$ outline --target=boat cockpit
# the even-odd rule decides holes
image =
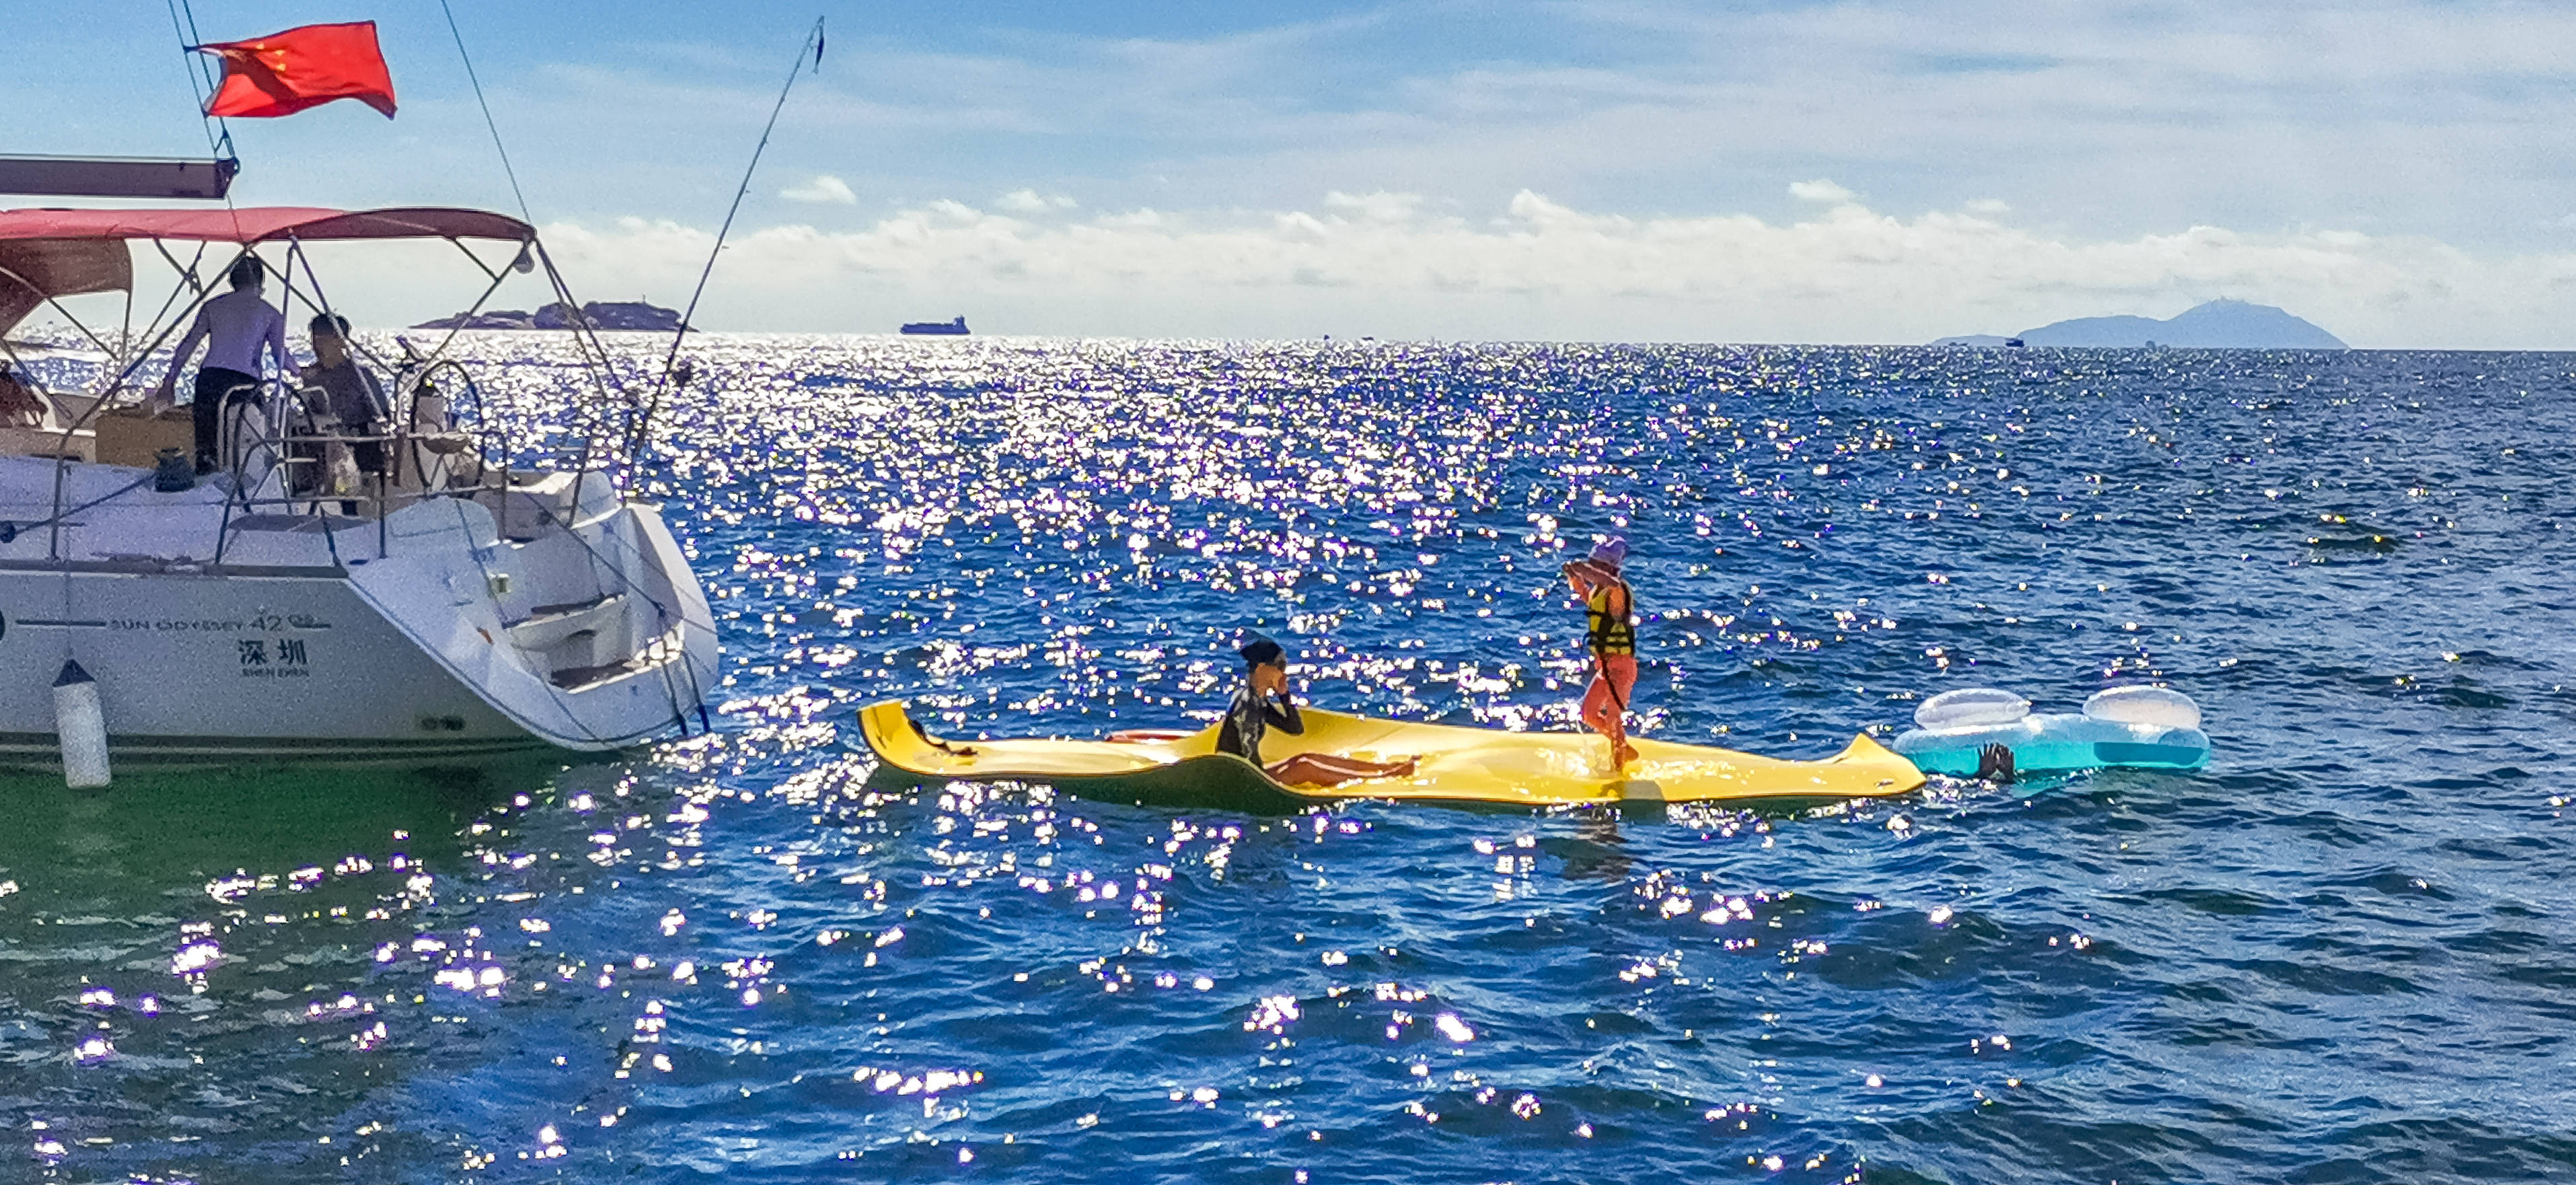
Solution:
[[[543,537],[545,528],[597,516],[622,502],[618,480],[645,432],[641,405],[616,393],[611,353],[577,317],[571,327],[592,388],[570,406],[521,416],[488,400],[471,367],[450,354],[456,328],[423,335],[351,335],[353,360],[380,381],[384,418],[355,424],[332,415],[329,394],[293,373],[270,374],[224,400],[211,474],[201,472],[192,409],[153,389],[169,350],[234,261],[266,252],[287,325],[335,315],[308,253],[309,244],[384,239],[442,239],[454,245],[488,283],[455,324],[465,324],[510,277],[541,271],[568,308],[569,293],[528,224],[502,215],[463,209],[417,208],[351,212],[305,208],[243,208],[228,210],[0,210],[0,537],[0,561],[34,559],[14,543],[32,529],[68,526],[94,500],[146,484],[166,502],[221,500],[218,529],[207,539],[154,538],[149,552],[166,562],[226,563],[246,534],[317,536],[331,565],[388,553],[397,543],[387,518],[431,498],[471,501],[491,512],[500,536],[523,544]],[[176,273],[173,290],[155,314],[134,323],[134,261],[145,243]],[[123,293],[123,324],[105,328],[73,313],[66,298]],[[43,558],[66,562],[103,554],[54,528]],[[20,340],[7,335],[40,309],[55,313],[49,341]],[[571,452],[535,465],[540,434],[577,442]],[[117,555],[137,555],[130,533],[114,541],[77,531]]]

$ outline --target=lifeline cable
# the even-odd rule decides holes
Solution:
[[[0,521],[0,544],[14,542],[20,533],[37,528],[51,526],[155,480],[158,474],[148,473],[134,481],[107,494],[76,507],[59,512],[48,518],[24,523]]]

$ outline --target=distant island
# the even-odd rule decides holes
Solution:
[[[580,323],[601,331],[675,332],[681,325],[681,313],[645,302],[593,302],[583,303],[577,310],[563,302],[554,302],[531,313],[514,310],[496,310],[476,314],[452,316],[413,325],[415,329],[570,330]]]
[[[2223,299],[2204,303],[2166,320],[2132,316],[2091,317],[2060,321],[2012,335],[1967,335],[1939,339],[1934,346],[2003,348],[2015,340],[2030,347],[2076,347],[2131,348],[2153,346],[2199,349],[2281,349],[2344,350],[2350,347],[2326,330],[2276,307]]]

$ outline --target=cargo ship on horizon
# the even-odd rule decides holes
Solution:
[[[923,322],[905,323],[899,328],[902,335],[966,336],[970,334],[965,317],[961,315],[948,322]]]

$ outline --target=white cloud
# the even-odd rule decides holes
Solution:
[[[1361,194],[1351,194],[1334,191],[1326,194],[1324,204],[1327,209],[1363,221],[1390,223],[1409,221],[1415,217],[1422,202],[1421,195],[1380,191]]]
[[[1041,194],[1034,189],[1022,188],[1003,195],[994,202],[998,208],[1016,213],[1033,214],[1047,213],[1074,208],[1079,204],[1073,198],[1059,194]]]
[[[2009,203],[1999,199],[1989,198],[1979,198],[1964,203],[1963,209],[1970,213],[1988,216],[1996,216],[2010,212],[2012,208]]]
[[[1330,240],[1333,227],[1324,221],[1302,211],[1292,211],[1273,216],[1272,223],[1275,232],[1284,240],[1303,243],[1320,243]]]
[[[1828,179],[1821,179],[1790,183],[1787,191],[1798,200],[1827,204],[1839,205],[1852,202],[1857,196],[1853,191]]]
[[[2063,317],[2125,312],[2165,316],[2218,292],[2286,307],[2359,345],[2515,348],[2557,345],[2576,314],[2576,253],[2481,256],[2432,239],[2331,229],[2259,234],[2206,225],[2117,239],[2041,233],[1960,211],[1895,218],[1847,202],[1788,223],[1738,215],[1637,218],[1593,213],[1523,190],[1499,216],[1373,218],[1368,200],[1327,200],[1315,211],[1200,215],[1142,210],[1068,223],[1037,223],[941,201],[844,233],[791,225],[736,238],[700,320],[722,329],[881,330],[925,307],[962,309],[996,332],[1154,336],[1301,336],[1323,333],[1479,339],[1917,342],[1952,333],[2012,331]],[[624,222],[610,228],[549,226],[551,248],[583,292],[681,291],[706,254],[706,232],[670,223]]]
[[[780,191],[781,198],[796,202],[856,205],[856,195],[847,183],[834,175],[820,174],[803,184]]]
[[[2576,250],[2482,253],[2432,238],[2329,227],[2266,234],[2203,224],[2115,238],[2017,226],[1966,211],[1889,216],[1850,202],[1779,221],[1733,213],[1639,218],[1599,212],[1524,189],[1502,205],[1451,216],[1400,203],[1405,220],[1368,217],[1371,201],[1322,199],[1306,209],[1219,212],[1140,209],[1079,219],[1029,219],[949,201],[928,202],[848,231],[789,225],[736,233],[695,320],[714,330],[889,331],[900,322],[965,312],[983,332],[1154,337],[1285,337],[1370,334],[1383,338],[1915,343],[1954,333],[2011,332],[2067,317],[2119,313],[2166,316],[2218,294],[2281,306],[2362,347],[2561,349],[2576,318]],[[685,300],[712,245],[712,228],[658,218],[548,223],[547,246],[581,299]],[[339,306],[369,327],[406,324],[453,311],[485,282],[447,243],[321,244],[311,248]],[[537,277],[510,276],[494,306],[528,308],[552,299]],[[137,271],[158,274],[148,254]]]

